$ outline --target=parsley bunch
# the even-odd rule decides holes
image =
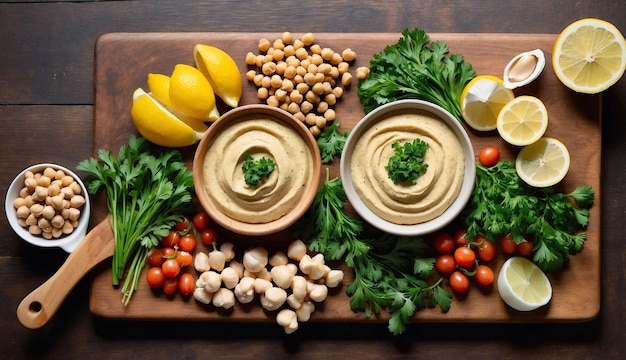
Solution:
[[[410,318],[418,309],[431,308],[437,305],[445,312],[449,310],[452,298],[452,294],[440,287],[440,280],[430,286],[426,279],[434,273],[434,259],[424,257],[428,247],[422,239],[387,235],[365,226],[360,220],[346,215],[343,210],[347,198],[340,178],[329,179],[329,173],[327,168],[326,179],[308,212],[294,225],[294,234],[308,244],[311,251],[320,252],[329,260],[339,260],[344,258],[347,265],[355,271],[355,280],[347,286],[346,293],[351,296],[350,306],[353,311],[363,311],[368,318],[386,308],[390,313],[388,328],[395,335],[403,333]]]
[[[270,175],[275,168],[275,164],[273,160],[262,157],[256,161],[250,154],[246,154],[242,166],[242,170],[244,174],[244,179],[247,184],[251,186],[256,186],[260,183],[262,179]]]
[[[383,104],[402,99],[419,99],[435,103],[448,111],[460,121],[462,118],[459,99],[466,84],[476,75],[470,63],[465,62],[462,56],[458,54],[447,56],[449,49],[443,40],[430,43],[430,37],[422,30],[417,28],[412,31],[405,29],[397,44],[389,45],[381,52],[374,55],[370,63],[370,73],[367,78],[359,81],[358,95],[366,113]]]
[[[176,222],[181,220],[183,212],[192,201],[193,181],[192,173],[186,166],[179,151],[169,150],[157,154],[151,153],[146,138],[130,136],[128,144],[121,147],[117,157],[109,151],[101,149],[97,152],[100,159],[92,158],[81,161],[76,168],[91,174],[86,183],[89,194],[96,194],[100,188],[105,188],[107,195],[107,204],[115,240],[115,245],[112,263],[112,283],[116,287],[127,273],[122,289],[124,305],[128,304],[136,288],[149,251],[158,244],[161,238],[167,235]]]
[[[392,148],[395,149],[395,153],[389,159],[388,163],[385,167],[388,173],[388,177],[396,184],[400,182],[406,182],[415,184],[420,175],[426,172],[429,164],[424,164],[424,155],[428,149],[428,144],[417,137],[411,142],[407,142],[402,145],[397,141],[392,144]]]
[[[528,187],[517,175],[514,163],[502,161],[489,169],[477,163],[476,184],[472,196],[462,216],[467,228],[467,237],[472,238],[476,235],[481,234],[490,240],[497,242],[505,235],[510,235],[517,244],[527,239],[533,240],[533,261],[545,271],[557,271],[569,262],[569,254],[576,254],[582,250],[586,236],[584,230],[589,222],[589,208],[593,205],[594,191],[589,185],[578,186],[569,194],[558,193],[552,188],[536,189]]]

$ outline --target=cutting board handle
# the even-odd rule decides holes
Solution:
[[[113,233],[110,224],[110,217],[107,217],[89,232],[54,275],[24,298],[17,308],[17,316],[19,320],[25,327],[33,329],[39,328],[46,324],[53,316],[69,293],[87,272],[102,261],[113,255],[114,247]]]

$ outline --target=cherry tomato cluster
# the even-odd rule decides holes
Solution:
[[[192,293],[195,287],[195,279],[190,269],[193,262],[193,254],[196,248],[198,235],[205,245],[211,245],[217,237],[215,230],[209,226],[209,216],[203,212],[199,212],[190,219],[185,217],[172,228],[167,235],[162,238],[159,245],[151,250],[148,257],[149,268],[146,277],[146,281],[151,288],[157,289],[161,288],[166,295],[174,295],[177,291],[184,295],[188,295]]]
[[[506,256],[510,256],[517,255],[525,257],[529,257],[532,253],[534,246],[533,241],[524,241],[518,244],[508,235],[505,236],[500,239],[500,246],[501,250]]]
[[[484,286],[488,286],[492,284],[494,280],[494,272],[486,263],[490,262],[495,258],[497,249],[494,243],[485,239],[481,236],[477,236],[471,241],[465,238],[465,230],[457,230],[453,235],[443,232],[436,234],[434,241],[434,245],[436,250],[439,254],[435,262],[435,268],[438,273],[443,276],[449,276],[449,283],[453,291],[457,293],[464,293],[470,288],[470,277],[473,277],[475,282],[479,285]]]

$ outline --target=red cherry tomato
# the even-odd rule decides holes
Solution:
[[[178,246],[180,250],[190,252],[194,250],[196,246],[197,240],[196,242],[196,237],[192,234],[185,234],[180,240]]]
[[[190,225],[190,221],[188,217],[184,216],[183,219],[182,219],[175,224],[175,230],[179,232],[183,232],[187,230],[189,230],[188,229]]]
[[[209,223],[209,219],[208,215],[204,212],[199,212],[192,218],[192,222],[195,228],[199,231],[201,231],[207,227]]]
[[[507,235],[502,238],[500,242],[500,246],[502,251],[505,255],[513,255],[517,250],[517,245],[512,239],[510,236],[511,235]]]
[[[484,262],[488,262],[492,261],[495,257],[496,253],[496,248],[494,243],[490,241],[479,235],[475,237],[473,241],[478,244],[476,250],[476,254],[479,259]]]
[[[176,259],[182,267],[185,267],[190,266],[193,260],[193,257],[189,252],[185,251],[178,251],[176,254]]]
[[[177,260],[175,259],[168,259],[163,263],[161,267],[165,276],[169,278],[172,278],[177,277],[181,270],[181,266]]]
[[[173,230],[170,230],[168,235],[162,238],[160,242],[161,247],[174,247],[179,244],[180,239],[180,235],[177,231]]]
[[[188,295],[192,293],[194,290],[195,286],[195,282],[193,276],[189,273],[184,273],[179,277],[178,282],[178,289],[180,293],[184,295]]]
[[[469,240],[465,238],[466,231],[463,229],[457,229],[454,233],[453,237],[455,241],[457,246],[465,246],[469,244]]]
[[[469,268],[475,264],[476,256],[475,252],[471,248],[464,246],[466,247],[460,247],[455,250],[454,255],[455,260],[458,265],[465,268]]]
[[[169,247],[166,247],[161,249],[161,254],[163,259],[162,261],[163,263],[166,259],[170,259],[174,257],[176,252],[177,251],[173,248]]]
[[[441,254],[446,254],[451,252],[455,249],[456,244],[453,238],[450,234],[444,233],[438,233],[435,237],[434,245],[436,250]]]
[[[532,242],[528,241],[524,241],[517,245],[517,253],[521,256],[525,257],[529,257],[532,253],[534,245]]]
[[[175,294],[178,288],[178,280],[177,276],[172,278],[167,278],[163,286],[163,292],[167,295],[171,295]]]
[[[146,278],[148,285],[152,288],[159,288],[163,286],[166,280],[166,278],[161,268],[156,266],[150,268],[147,273]]]
[[[203,243],[205,246],[209,246],[213,244],[216,240],[217,238],[217,232],[212,228],[209,227],[204,229],[201,233],[201,239]]]
[[[453,256],[449,254],[444,254],[436,258],[435,264],[435,268],[437,272],[441,275],[448,275],[452,273],[456,268],[456,263]]]
[[[148,256],[148,262],[151,266],[155,267],[160,267],[162,264],[164,260],[163,258],[161,249],[155,248],[153,248],[150,252]]]
[[[469,289],[470,283],[468,277],[460,271],[457,270],[452,273],[449,279],[450,286],[454,292],[461,293],[465,292]]]
[[[480,164],[486,167],[491,167],[497,164],[500,158],[500,153],[499,149],[493,146],[486,146],[480,151],[479,156],[479,160]]]
[[[492,284],[494,280],[494,274],[491,268],[486,265],[481,264],[477,267],[475,275],[475,279],[478,284],[482,286],[487,286]]]

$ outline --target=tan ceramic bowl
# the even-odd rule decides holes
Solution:
[[[288,112],[274,107],[258,104],[260,105],[245,105],[234,109],[224,114],[210,126],[198,145],[193,162],[193,174],[195,191],[200,203],[209,216],[217,223],[230,231],[247,236],[258,236],[276,233],[287,228],[303,216],[310,206],[318,190],[321,179],[321,159],[318,147],[315,139],[305,125]],[[204,165],[208,150],[217,139],[230,127],[248,120],[261,119],[267,119],[292,128],[304,141],[312,159],[312,166],[309,173],[310,181],[300,196],[291,201],[292,207],[289,211],[278,218],[267,222],[248,222],[236,219],[224,213],[215,198],[206,191],[205,184],[212,186],[218,186],[217,174],[205,174]],[[242,146],[228,146],[224,148],[226,152],[221,158],[229,157],[238,159],[242,159],[244,155],[246,144]],[[276,169],[280,168],[281,164],[277,160]],[[268,147],[267,151],[274,151]]]
[[[419,100],[399,100],[379,107],[368,114],[360,120],[351,132],[346,142],[341,158],[340,168],[343,185],[348,199],[358,214],[366,221],[379,229],[396,235],[407,236],[418,236],[436,232],[450,223],[459,215],[469,200],[473,190],[475,181],[475,158],[471,142],[466,132],[460,123],[446,110],[432,103]],[[382,218],[368,207],[354,188],[350,166],[350,160],[357,142],[364,132],[386,118],[393,114],[404,114],[422,111],[426,112],[443,121],[452,131],[459,141],[464,155],[464,170],[461,188],[457,196],[444,212],[431,220],[415,224],[399,224],[388,221]]]

